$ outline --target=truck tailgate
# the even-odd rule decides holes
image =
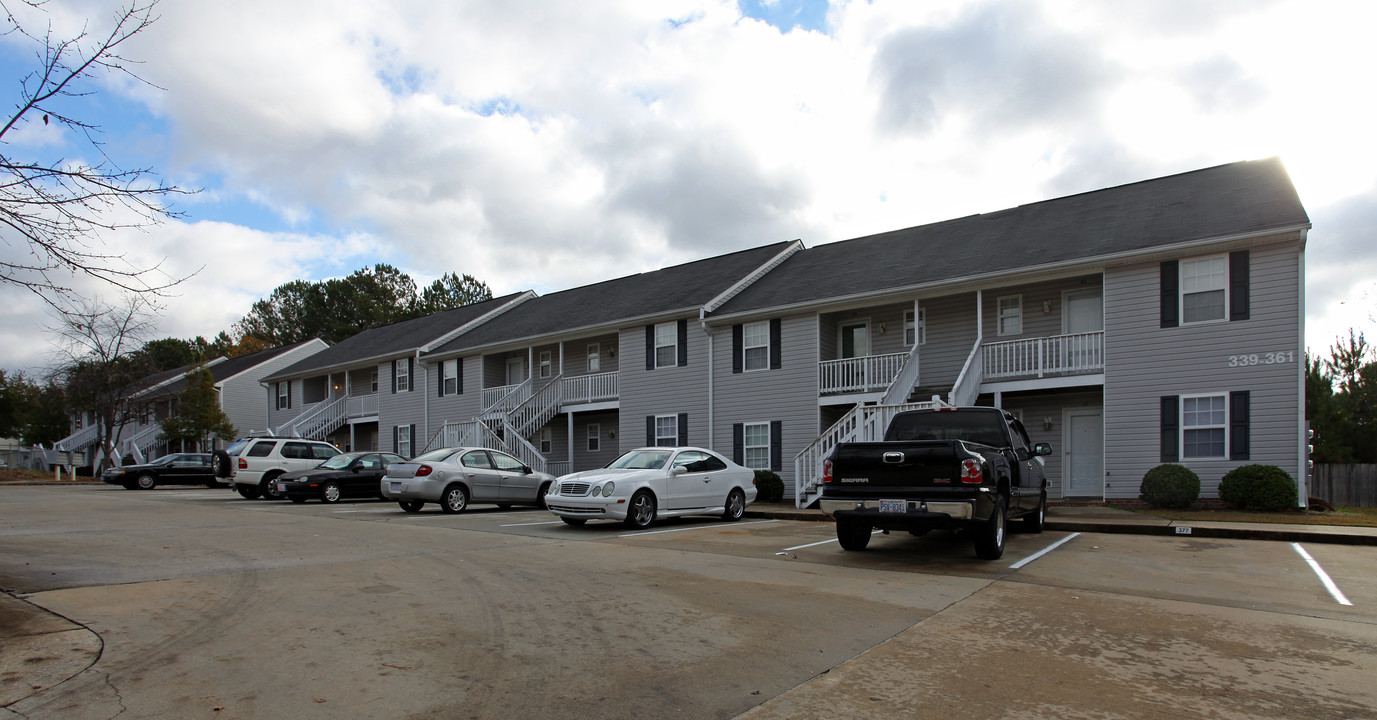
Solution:
[[[839,446],[833,457],[832,486],[844,490],[893,487],[914,488],[949,488],[960,485],[960,460],[972,455],[961,446],[960,441],[946,440],[898,441],[863,443],[847,443]]]

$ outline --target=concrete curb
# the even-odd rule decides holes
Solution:
[[[1130,534],[1221,539],[1237,539],[1357,545],[1377,545],[1377,533],[1350,532],[1354,530],[1373,530],[1370,528],[1349,528],[1341,526],[1298,526],[1294,529],[1284,529],[1273,527],[1251,527],[1244,523],[1225,524],[1221,523],[1196,524],[1172,522],[1162,525],[1074,521],[1054,521],[1049,519],[1045,525],[1046,529],[1069,532],[1089,532],[1111,534]]]

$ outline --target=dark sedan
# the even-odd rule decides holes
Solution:
[[[311,498],[317,498],[326,503],[334,503],[345,497],[358,497],[381,498],[380,482],[389,464],[406,462],[405,458],[391,453],[365,452],[351,452],[335,456],[313,469],[286,473],[277,478],[278,491],[293,502],[301,503]]]
[[[212,455],[204,453],[179,453],[164,456],[150,463],[112,468],[102,474],[102,480],[107,483],[122,485],[127,489],[149,490],[160,484],[194,484],[215,487],[220,486],[212,470]]]

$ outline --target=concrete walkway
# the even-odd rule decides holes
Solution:
[[[13,716],[6,706],[76,675],[97,661],[102,648],[101,639],[88,629],[19,598],[0,591],[0,718]],[[1377,545],[1377,529],[1333,526],[1204,522],[1181,523],[1109,507],[1053,506],[1048,509],[1046,528],[1051,531],[1163,535],[1361,545]],[[759,504],[749,507],[746,517],[808,521],[831,522],[818,510],[799,510],[788,504]]]

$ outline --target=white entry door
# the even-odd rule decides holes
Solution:
[[[1103,414],[1097,410],[1067,410],[1064,417],[1065,446],[1063,474],[1064,480],[1063,497],[1087,497],[1104,498],[1103,441]]]
[[[525,358],[520,356],[515,356],[507,359],[507,385],[518,385],[525,381]]]

